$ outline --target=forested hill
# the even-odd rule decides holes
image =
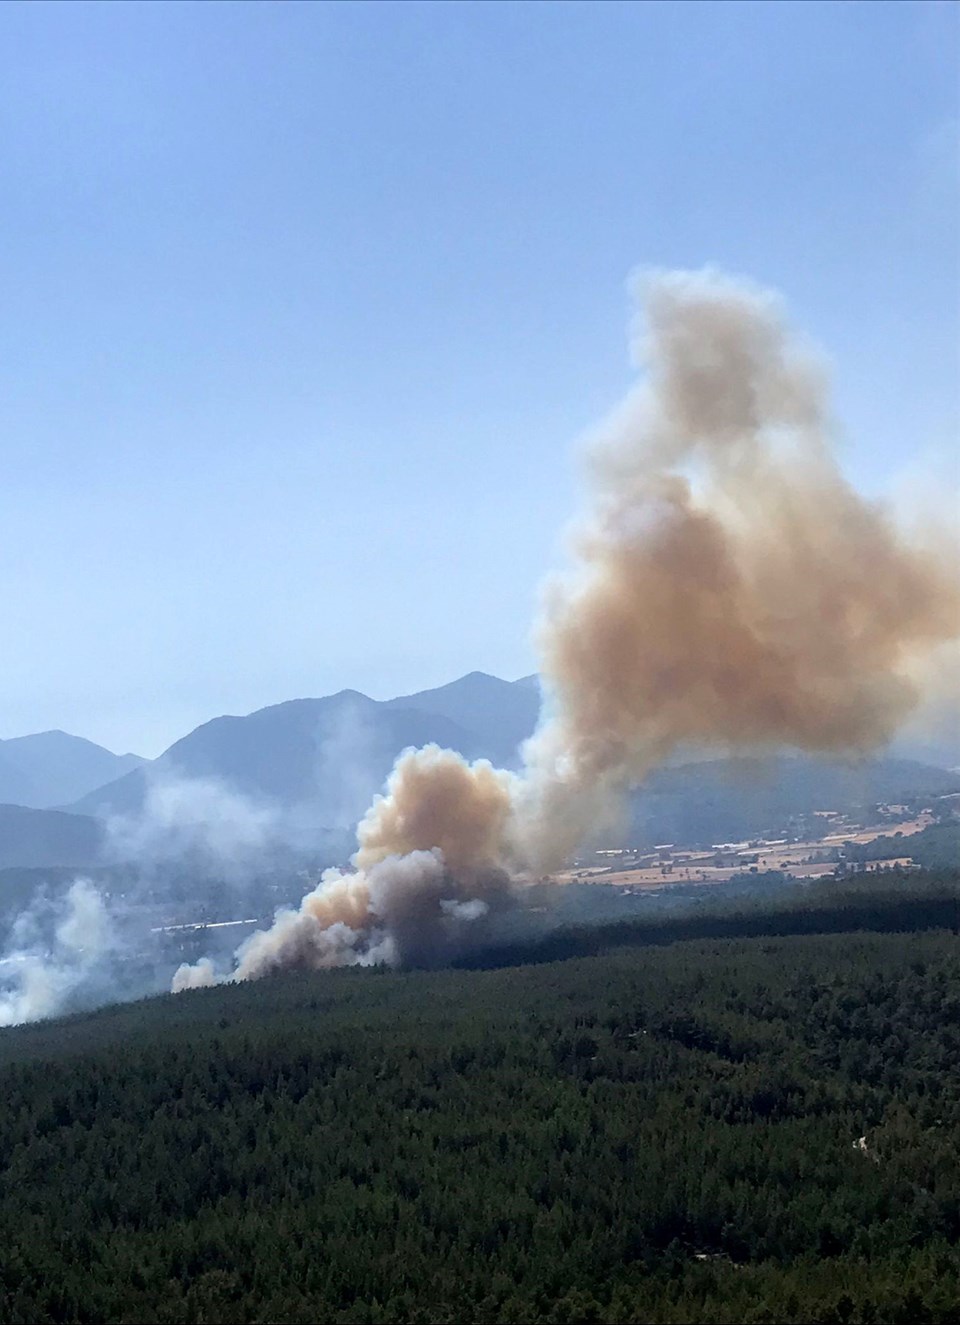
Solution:
[[[956,900],[956,880],[920,886],[919,906],[898,933],[853,933],[714,938],[611,947],[587,957],[493,970],[303,974],[159,999],[0,1034],[0,1221],[0,1319],[11,1322],[112,1321],[215,1322],[698,1321],[953,1322],[960,1293],[960,948],[954,927],[929,927],[931,897]]]

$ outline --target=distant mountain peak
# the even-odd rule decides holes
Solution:
[[[456,749],[468,759],[484,757],[499,765],[515,766],[518,747],[534,728],[540,703],[537,692],[477,670],[435,689],[380,702],[352,688],[325,697],[296,699],[261,708],[243,717],[225,716],[209,721],[171,745],[150,769],[159,776],[215,779],[251,797],[286,807],[310,803],[312,816],[321,827],[329,810],[330,822],[342,825],[348,812],[358,818],[374,793],[380,789],[397,755],[405,748],[433,742]],[[72,808],[92,814],[135,813],[142,805],[149,783],[144,771],[137,770],[74,801]]]
[[[540,674],[534,673],[519,678],[511,683],[514,687],[530,689],[539,693],[541,687]]]
[[[0,741],[0,800],[34,809],[46,809],[72,802],[107,782],[114,780],[146,762],[135,754],[119,756],[89,740],[57,729],[50,730]]]

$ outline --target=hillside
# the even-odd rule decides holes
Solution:
[[[339,860],[350,851],[354,826],[382,785],[399,751],[433,741],[459,750],[466,758],[487,757],[500,766],[517,766],[521,742],[534,730],[541,699],[536,676],[511,683],[475,671],[447,685],[381,702],[351,690],[323,698],[287,701],[246,715],[215,717],[173,744],[160,758],[147,765],[133,756],[118,757],[79,739],[52,732],[0,743],[0,785],[18,785],[26,803],[79,784],[77,779],[137,762],[137,767],[75,799],[67,808],[83,818],[137,817],[143,809],[150,785],[201,779],[245,797],[272,819],[269,853],[287,845]],[[796,756],[765,759],[707,759],[660,768],[631,796],[626,836],[641,845],[663,842],[702,843],[744,839],[762,833],[786,834],[818,808],[846,811],[881,801],[902,801],[960,790],[960,776],[909,760],[885,758],[855,764]],[[69,830],[61,820],[21,819],[0,824],[0,866],[89,865],[90,828]],[[150,837],[150,855],[183,854],[184,843],[174,832],[170,840]],[[77,858],[67,859],[70,843],[76,843]]]
[[[536,676],[510,683],[475,671],[445,686],[381,702],[350,690],[324,698],[287,701],[246,715],[215,718],[176,742],[153,764],[89,793],[70,806],[75,812],[103,816],[135,813],[142,807],[149,778],[213,778],[257,801],[284,807],[309,806],[313,819],[325,828],[350,829],[380,788],[399,751],[433,741],[460,751],[467,758],[486,757],[499,766],[516,767],[521,743],[534,731],[541,700]],[[764,760],[706,759],[657,770],[631,798],[631,835],[650,841],[714,841],[744,837],[821,809],[848,809],[879,801],[960,790],[960,777],[910,760],[885,758],[857,763],[785,755]]]
[[[88,740],[59,731],[49,731],[0,741],[0,803],[10,803],[32,808],[54,808],[75,801],[87,793],[145,763],[140,757],[130,754],[118,756]]]
[[[951,1322],[960,1291],[960,1176],[955,1143],[960,1127],[960,1060],[954,1022],[960,999],[960,957],[953,932],[710,939],[595,950],[590,957],[494,970],[403,973],[344,971],[301,975],[153,1000],[0,1034],[0,1214],[7,1237],[0,1277],[0,1317],[39,1324],[65,1320],[414,1322],[706,1321]]]
[[[515,767],[518,761],[519,746],[534,732],[540,711],[540,692],[536,677],[527,677],[511,683],[481,672],[473,672],[447,685],[388,701],[387,707],[408,708],[446,718],[472,734],[474,745],[495,764],[502,767]]]
[[[960,775],[908,760],[887,758],[855,762],[795,756],[760,760],[732,759],[705,761],[656,770],[631,800],[630,834],[644,843],[674,842],[707,844],[748,838],[765,831],[787,834],[794,821],[811,816],[815,810],[849,810],[882,802],[895,803],[960,791]]]
[[[289,808],[305,805],[314,808],[318,825],[329,828],[352,826],[382,786],[398,752],[409,746],[436,742],[466,751],[469,758],[478,753],[474,736],[446,718],[402,708],[388,708],[350,690],[325,699],[289,701],[242,717],[221,717],[206,723],[175,743],[147,769],[140,769],[84,797],[71,808],[78,812],[102,816],[135,813],[143,807],[149,780],[212,779],[256,801]]]
[[[95,819],[76,814],[50,810],[36,810],[14,805],[0,805],[0,869],[25,866],[40,868],[66,866],[81,868],[92,864],[97,860],[103,836],[102,827]],[[0,897],[0,909],[4,901]]]
[[[352,826],[381,787],[399,751],[433,742],[456,749],[467,758],[489,757],[496,762],[515,762],[517,745],[534,727],[538,702],[531,690],[476,673],[438,689],[380,703],[353,690],[318,699],[291,700],[244,716],[224,716],[205,723],[171,746],[148,769],[138,770],[79,799],[70,809],[87,814],[133,813],[143,804],[148,777],[214,778],[251,797],[286,806],[314,804],[318,819],[327,827]]]

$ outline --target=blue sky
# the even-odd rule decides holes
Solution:
[[[552,3],[141,4],[5,4],[0,11],[0,424],[4,461],[0,505],[0,737],[57,727],[151,756],[207,717],[352,686],[380,698],[442,682],[475,667],[513,678],[535,668],[528,632],[541,576],[557,560],[560,530],[576,506],[575,441],[629,384],[627,275],[637,266],[720,266],[781,290],[797,323],[832,357],[846,469],[862,489],[878,495],[955,451],[958,419],[957,7],[946,3],[654,4]]]

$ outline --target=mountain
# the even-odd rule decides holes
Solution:
[[[56,730],[0,741],[0,801],[38,809],[51,808],[69,803],[146,762],[133,754],[119,756],[90,741]]]
[[[516,765],[519,745],[533,730],[539,709],[539,692],[535,677],[512,683],[476,671],[448,685],[381,702],[349,689],[324,698],[291,700],[241,716],[219,716],[180,739],[148,767],[139,768],[80,797],[69,808],[79,813],[103,816],[135,813],[142,807],[150,780],[170,778],[215,779],[234,791],[282,806],[312,804],[319,821],[328,827],[352,826],[382,785],[398,753],[405,748],[434,742],[457,750],[468,759],[485,757],[500,765]]]
[[[166,750],[149,768],[141,768],[84,796],[71,807],[77,812],[100,815],[133,813],[143,805],[149,780],[215,779],[234,792],[279,806],[313,805],[319,823],[328,828],[354,822],[384,781],[397,754],[404,748],[434,742],[457,749],[469,759],[487,753],[479,736],[440,712],[422,711],[397,702],[380,703],[355,691],[343,691],[330,697],[287,701],[244,716],[222,716],[202,725]]]
[[[934,735],[908,731],[892,743],[890,753],[896,756],[955,771],[960,770],[960,738],[956,731],[956,720],[952,726],[946,725],[941,735]]]
[[[285,812],[302,811],[307,828],[349,832],[382,786],[396,756],[404,748],[433,742],[454,748],[468,758],[487,757],[500,766],[517,766],[521,742],[534,730],[540,705],[539,683],[534,675],[512,683],[476,671],[446,685],[380,702],[349,689],[325,698],[291,700],[242,716],[221,716],[199,727],[170,747],[159,759],[83,796],[67,808],[89,816],[133,815],[143,807],[151,780],[203,779]],[[669,765],[656,771],[630,799],[630,832],[640,841],[711,842],[743,838],[782,827],[791,819],[822,809],[848,810],[859,806],[960,789],[959,777],[915,761],[890,758],[854,763],[795,756],[761,760],[704,758]]]
[[[75,814],[51,810],[38,810],[15,805],[0,804],[0,870],[22,865],[40,868],[65,866],[83,868],[96,862],[103,835],[102,826],[94,819]]]
[[[386,708],[406,708],[446,718],[473,734],[476,747],[497,766],[510,767],[517,765],[519,746],[535,729],[540,707],[539,679],[533,675],[511,683],[481,672],[473,672],[455,681],[437,688],[386,701]]]

